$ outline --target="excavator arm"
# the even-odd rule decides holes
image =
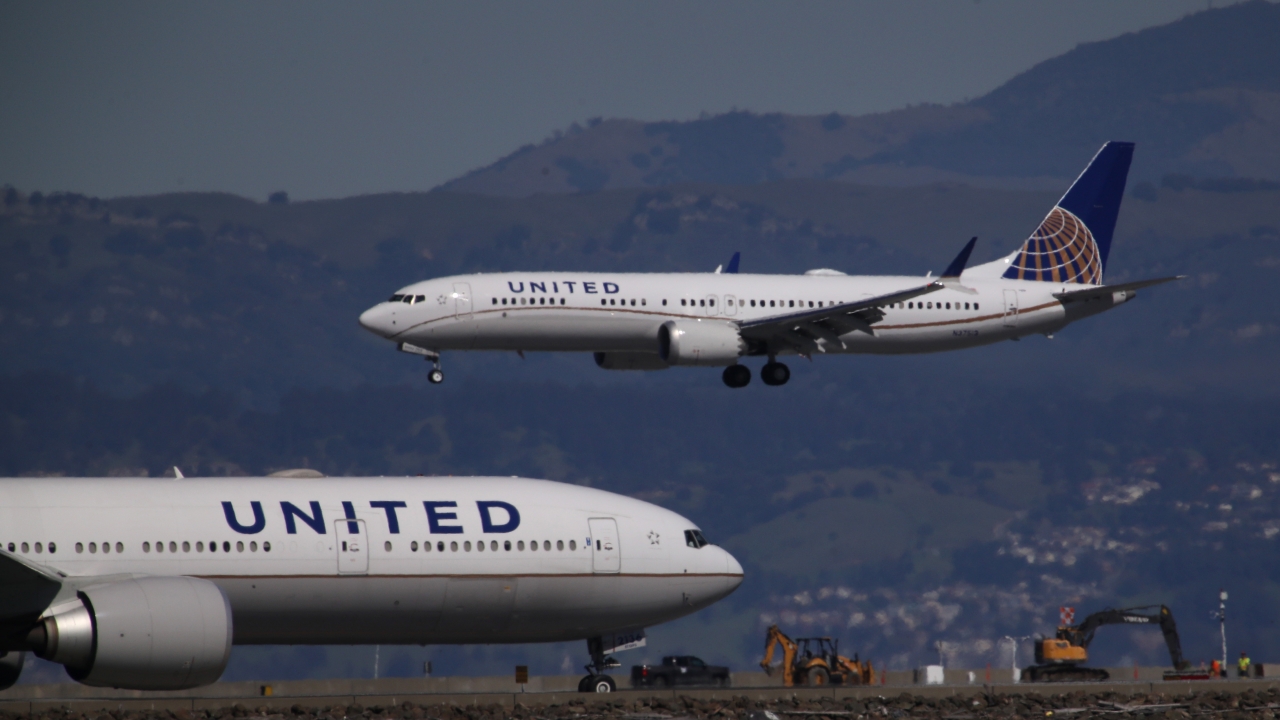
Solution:
[[[1190,666],[1183,656],[1176,624],[1169,608],[1163,605],[1122,609],[1106,609],[1089,615],[1079,625],[1060,628],[1058,632],[1058,639],[1066,640],[1072,644],[1086,649],[1092,641],[1097,629],[1103,625],[1122,624],[1158,624],[1162,630],[1174,669],[1180,670]]]
[[[764,657],[760,664],[766,673],[771,676],[773,672],[772,660],[776,646],[781,647],[783,654],[782,666],[784,686],[792,686],[794,682],[793,669],[797,648],[796,643],[783,633],[776,625],[772,625],[767,631]]]

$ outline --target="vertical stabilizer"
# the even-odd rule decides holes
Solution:
[[[1011,279],[1095,285],[1101,285],[1134,148],[1133,142],[1107,142],[1014,257],[1003,277]]]

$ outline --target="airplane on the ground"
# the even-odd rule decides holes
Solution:
[[[766,385],[785,385],[791,372],[778,356],[850,353],[901,354],[957,350],[1037,334],[1051,335],[1071,323],[1133,300],[1138,289],[1178,279],[1173,276],[1104,286],[1102,282],[1134,146],[1126,142],[1107,142],[1021,248],[1000,260],[965,269],[977,238],[972,239],[940,277],[850,276],[832,269],[812,270],[800,276],[738,274],[739,254],[713,274],[516,272],[445,277],[411,284],[359,316],[362,326],[433,363],[428,380],[441,383],[440,353],[447,350],[590,351],[602,369],[657,370],[675,366],[724,366],[723,379],[729,387],[745,387],[752,375],[742,358],[765,356],[760,378]]]
[[[184,689],[213,683],[224,672],[233,644],[440,644],[549,642],[586,639],[591,662],[579,690],[605,692],[616,687],[604,669],[618,665],[607,653],[644,645],[644,628],[688,615],[730,594],[742,582],[743,569],[727,551],[708,543],[696,525],[678,514],[636,499],[580,486],[523,478],[52,478],[0,480],[0,690],[16,683],[27,652],[65,666],[72,679],[91,686],[160,690]]]

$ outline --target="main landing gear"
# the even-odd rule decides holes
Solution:
[[[762,381],[767,385],[772,386],[780,386],[786,384],[790,377],[790,371],[788,366],[770,358],[770,361],[763,366],[760,373]]]
[[[578,688],[579,692],[609,693],[616,690],[616,684],[612,677],[604,674],[605,669],[620,667],[620,663],[613,658],[604,656],[602,638],[594,637],[587,640],[588,650],[592,659],[591,663],[584,667],[588,673],[580,682]]]
[[[751,372],[749,368],[743,365],[737,364],[726,367],[723,373],[723,380],[726,385],[731,388],[739,388],[747,386],[750,382],[751,378]]]

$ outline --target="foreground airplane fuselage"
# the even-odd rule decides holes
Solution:
[[[446,277],[410,284],[359,317],[365,328],[435,362],[429,379],[440,383],[439,353],[452,350],[587,351],[606,369],[654,370],[683,365],[723,366],[725,383],[740,388],[750,381],[750,371],[739,361],[756,355],[769,358],[760,373],[766,384],[783,385],[791,374],[777,356],[856,353],[899,354],[956,350],[1037,334],[1050,335],[1071,323],[1133,299],[1138,289],[1174,278],[1105,286],[1102,280],[1134,145],[1112,142],[1104,147],[1022,247],[1002,259],[966,270],[974,239],[939,277],[850,276],[828,269],[797,276],[737,274],[737,255],[727,271],[704,274],[523,272]]]
[[[742,568],[726,551],[706,543],[696,525],[675,513],[635,499],[579,486],[517,478],[65,479],[0,479],[0,573],[11,583],[0,604],[0,623],[7,652],[28,649],[68,667],[74,678],[90,684],[135,687],[181,687],[213,682],[225,664],[230,644],[412,644],[542,642],[600,638],[634,631],[692,613],[731,593],[742,580]],[[146,619],[128,615],[148,606]]]

